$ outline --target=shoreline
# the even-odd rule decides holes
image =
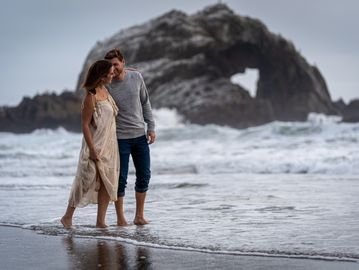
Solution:
[[[159,248],[103,239],[93,238],[74,237],[70,235],[51,235],[41,234],[32,230],[24,229],[20,227],[0,226],[0,256],[3,269],[274,269],[324,269],[328,270],[335,269],[359,269],[359,262],[298,258],[291,258],[272,256],[223,254],[176,249]]]

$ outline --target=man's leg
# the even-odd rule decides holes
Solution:
[[[144,207],[146,195],[146,192],[136,192],[136,212],[134,220],[134,224],[137,225],[144,225],[149,223],[144,217]]]
[[[116,202],[115,203],[116,212],[117,216],[117,226],[127,226],[128,224],[125,217],[124,212],[124,197],[118,197]]]
[[[136,212],[134,220],[134,224],[139,225],[144,225],[149,222],[144,218],[144,207],[146,195],[147,190],[151,175],[150,166],[150,152],[146,136],[144,136],[135,139],[134,145],[131,152],[135,167],[136,171],[136,181],[135,185],[136,195]]]
[[[126,219],[124,215],[124,200],[125,190],[127,183],[128,168],[129,162],[129,158],[131,150],[131,141],[126,139],[119,139],[118,142],[120,158],[120,169],[119,182],[117,196],[117,200],[115,203],[116,212],[117,216],[117,225],[120,226],[124,226],[128,225]]]

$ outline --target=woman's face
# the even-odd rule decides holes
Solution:
[[[104,84],[110,84],[112,81],[114,74],[114,69],[113,65],[110,69],[108,74],[107,75],[104,79]]]

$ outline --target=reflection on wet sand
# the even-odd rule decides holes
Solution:
[[[63,238],[63,243],[69,257],[69,261],[70,269],[101,269],[112,270],[135,269],[151,269],[150,250],[142,247],[127,245],[125,246],[118,242],[113,241],[97,240],[97,242],[94,246],[93,239],[89,239],[88,241],[84,241],[84,239],[77,239],[71,236]]]

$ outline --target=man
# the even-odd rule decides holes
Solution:
[[[112,83],[108,87],[111,95],[119,108],[119,112],[116,119],[117,136],[120,156],[120,171],[118,191],[118,199],[115,203],[117,218],[117,226],[126,226],[127,222],[124,213],[124,198],[127,181],[129,160],[131,154],[136,171],[136,181],[135,186],[136,196],[136,212],[134,220],[134,224],[139,225],[144,225],[149,222],[144,218],[144,205],[149,182],[151,177],[150,164],[150,152],[148,144],[152,144],[155,140],[156,136],[154,131],[155,125],[153,118],[149,97],[145,84],[141,75],[138,71],[125,69],[125,60],[119,49],[113,49],[105,54],[105,59],[110,60],[114,67],[114,74]],[[146,136],[145,123],[147,123],[147,138]]]

